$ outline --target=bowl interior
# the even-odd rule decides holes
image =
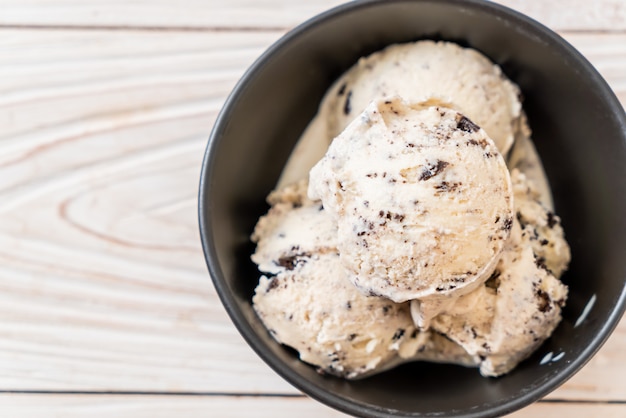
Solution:
[[[259,355],[287,380],[310,395],[334,407],[362,416],[382,416],[389,413],[401,416],[480,416],[506,413],[538,399],[567,379],[588,360],[610,333],[623,313],[626,263],[626,120],[622,106],[596,71],[566,42],[534,21],[497,5],[478,1],[440,0],[367,2],[346,5],[315,18],[285,36],[255,63],[230,97],[215,126],[204,163],[200,194],[200,226],[208,266],[221,299],[239,330]],[[570,289],[562,323],[550,339],[532,356],[511,373],[495,380],[481,377],[475,369],[422,363],[410,364],[362,381],[349,381],[318,375],[313,368],[299,361],[294,351],[276,344],[252,310],[251,299],[259,274],[249,257],[254,248],[248,238],[259,216],[267,210],[264,199],[275,183],[294,144],[314,114],[325,91],[335,79],[361,57],[390,44],[420,39],[444,39],[475,48],[491,58],[521,89],[535,144],[542,158],[553,191],[556,211],[561,217],[572,252],[572,264],[563,279]],[[583,325],[573,326],[593,294],[597,300]],[[560,361],[542,365],[538,364],[546,352],[565,353]]]

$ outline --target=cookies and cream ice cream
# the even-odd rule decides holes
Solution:
[[[259,219],[251,239],[257,243],[256,250],[251,259],[257,264],[260,271],[271,274],[276,274],[298,263],[302,257],[313,254],[337,253],[337,241],[336,226],[332,218],[321,212],[323,208],[321,202],[314,202],[306,197],[308,182],[303,180],[270,194],[267,200],[272,205],[267,214]]]
[[[252,239],[258,243],[253,258],[261,270],[274,276],[262,276],[253,299],[254,308],[275,339],[298,350],[303,361],[317,366],[319,371],[348,378],[362,377],[410,360],[442,361],[466,365],[476,365],[475,359],[451,340],[436,333],[419,331],[412,321],[408,303],[396,304],[385,298],[364,295],[349,282],[349,273],[342,267],[336,245],[337,228],[330,215],[316,202],[306,198],[306,182],[301,182],[270,195],[271,210],[257,223]]]
[[[269,195],[270,211],[260,219],[251,238],[258,244],[252,259],[263,273],[253,299],[255,310],[275,339],[298,350],[301,359],[326,373],[348,378],[368,376],[409,361],[426,360],[478,367],[484,376],[497,376],[508,372],[540,345],[558,325],[568,289],[559,280],[571,257],[558,217],[552,211],[550,192],[521,107],[519,90],[482,54],[447,42],[422,42],[394,45],[361,60],[333,84],[322,101],[319,112],[301,138],[285,168],[275,192]]]
[[[446,42],[421,41],[414,43],[393,45],[362,59],[334,84],[329,93],[330,101],[328,128],[330,138],[337,136],[372,100],[397,96],[413,103],[435,98],[454,105],[458,110],[485,130],[493,140],[502,154],[506,154],[512,145],[516,131],[520,128],[521,106],[518,87],[508,80],[497,66],[477,51]]]
[[[561,309],[567,297],[567,288],[558,280],[559,268],[569,262],[569,249],[565,250],[566,246],[558,218],[538,202],[533,187],[519,171],[514,170],[512,174],[515,191],[517,217],[514,222],[511,236],[506,245],[498,265],[487,282],[476,290],[457,299],[452,305],[432,320],[431,328],[444,334],[462,346],[469,354],[477,357],[480,363],[480,373],[486,376],[497,376],[508,372],[529,355],[551,334],[561,320]],[[556,270],[548,268],[546,259],[551,259],[550,266]],[[548,219],[553,219],[551,225],[546,224]]]
[[[502,155],[507,155],[516,137],[529,135],[529,130],[521,106],[519,88],[505,77],[500,68],[479,52],[447,42],[420,41],[411,43],[393,45],[360,60],[336,81],[323,98],[318,113],[294,150],[293,157],[288,161],[278,186],[289,184],[298,179],[306,177],[310,168],[324,155],[328,146],[371,101],[398,96],[411,104],[434,99],[456,109],[486,131]]]
[[[325,209],[333,216],[338,226],[337,244],[343,265],[350,270],[352,283],[367,294],[383,296],[396,302],[465,293],[486,280],[494,269],[511,228],[513,217],[510,176],[504,160],[487,134],[463,115],[448,108],[421,104],[411,105],[397,98],[373,101],[331,144],[326,154],[310,172],[309,197],[322,201]]]
[[[569,246],[566,241],[560,219],[550,208],[541,201],[542,196],[535,183],[518,169],[513,169],[511,173],[515,204],[515,216],[523,230],[529,237],[529,243],[536,257],[538,263],[558,279],[568,267],[571,258]]]

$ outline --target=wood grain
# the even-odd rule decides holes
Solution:
[[[0,384],[1,388],[256,391],[284,392],[293,390],[261,363],[234,330],[210,284],[199,243],[196,202],[200,164],[212,122],[228,92],[244,70],[278,34],[261,32],[252,38],[246,34],[146,34],[3,31],[0,57],[12,56],[11,62],[0,66],[0,258]]]
[[[184,29],[229,28],[290,28],[319,13],[344,2],[340,0],[301,1],[297,0],[234,0],[226,2],[218,0],[183,0],[174,2],[169,0],[140,0],[134,1],[112,0],[0,0],[0,25],[35,26],[105,27],[114,28],[173,28]],[[621,0],[568,0],[554,1],[532,0],[497,0],[496,2],[522,12],[555,30],[583,30],[626,31],[626,4]]]
[[[188,418],[204,418],[208,417],[233,418],[246,417],[267,418],[284,417],[315,418],[322,417],[339,418],[348,416],[306,397],[275,398],[269,397],[201,397],[85,395],[0,395],[0,415],[9,417],[18,416],[22,418],[82,418],[86,416],[93,418],[169,418],[177,416]],[[507,416],[509,418],[537,418],[587,417],[622,418],[626,415],[626,404],[559,403],[539,402]]]

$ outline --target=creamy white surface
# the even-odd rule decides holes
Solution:
[[[457,300],[441,314],[432,320],[432,328],[446,335],[459,344],[470,354],[480,359],[480,372],[486,376],[497,376],[508,372],[529,355],[553,332],[561,318],[561,308],[567,299],[567,287],[563,285],[541,259],[536,242],[540,242],[545,235],[544,231],[537,236],[537,228],[541,228],[548,212],[544,209],[541,213],[537,208],[536,194],[523,175],[515,170],[512,175],[516,191],[516,210],[521,210],[526,214],[524,225],[515,219],[512,233],[492,278],[482,286]],[[566,244],[562,230],[554,223],[550,237],[554,241],[561,241],[560,245],[552,249],[558,253],[558,265],[566,265],[569,260],[569,250],[565,251]],[[531,213],[519,207],[533,206]],[[549,248],[546,244],[540,248]]]
[[[268,237],[255,254],[256,260],[268,271],[284,275],[296,274],[281,267],[272,258],[278,253],[294,256],[296,270],[303,266],[296,253],[304,254],[309,250],[322,255],[336,254],[337,236],[326,228],[334,222],[327,215],[324,219],[308,220],[319,206],[300,194],[309,170],[324,154],[335,135],[351,121],[362,101],[364,107],[371,98],[385,97],[389,86],[400,89],[418,101],[426,98],[464,111],[480,125],[488,126],[494,111],[484,111],[499,102],[501,118],[487,130],[497,136],[500,149],[509,152],[507,162],[512,174],[516,205],[516,216],[523,221],[525,242],[515,247],[509,239],[508,252],[499,263],[499,268],[506,264],[514,264],[504,284],[505,296],[495,297],[495,290],[483,284],[463,297],[440,295],[411,302],[411,312],[417,325],[428,328],[431,317],[445,311],[437,320],[440,326],[442,321],[457,320],[459,315],[468,315],[471,323],[491,327],[498,322],[495,311],[498,304],[507,306],[513,300],[506,296],[507,286],[514,288],[539,278],[546,288],[554,311],[534,326],[540,330],[539,342],[508,335],[509,341],[499,340],[497,336],[516,331],[494,326],[494,334],[484,333],[480,338],[493,344],[490,355],[484,355],[485,348],[461,339],[468,336],[451,327],[450,337],[461,343],[463,347],[436,333],[419,331],[419,337],[394,344],[397,352],[373,368],[366,366],[350,376],[360,377],[381,371],[406,361],[425,359],[480,367],[483,375],[499,375],[510,370],[548,336],[560,319],[560,306],[554,304],[555,298],[567,290],[551,276],[559,277],[569,262],[569,248],[564,238],[559,218],[553,214],[551,193],[540,159],[534,147],[525,116],[519,107],[518,88],[500,75],[499,69],[480,56],[470,67],[461,69],[469,75],[472,71],[483,71],[482,86],[474,85],[474,92],[464,96],[446,80],[454,76],[458,69],[444,66],[439,67],[439,77],[432,73],[421,80],[430,80],[428,86],[421,85],[402,86],[402,72],[439,54],[465,54],[469,51],[450,44],[426,42],[414,44],[414,48],[432,49],[427,55],[405,60],[405,68],[392,77],[388,71],[409,46],[395,46],[363,59],[339,79],[325,96],[318,113],[302,136],[283,171],[277,187],[292,186],[269,197],[274,213],[257,227],[257,238],[263,235]],[[290,204],[285,205],[286,195],[304,203],[311,206],[291,214]],[[531,312],[530,293],[522,291],[518,296],[525,300],[521,305]],[[307,361],[325,368],[321,349],[318,357],[309,357]],[[386,75],[378,77],[375,66],[385,69]],[[350,113],[345,111],[348,90],[350,94]],[[475,91],[496,93],[478,98]],[[264,287],[262,278],[256,298]],[[531,267],[530,252],[536,268]],[[494,74],[501,78],[499,83],[495,81]],[[518,317],[524,318],[524,312],[518,312]],[[512,149],[510,137],[515,139]],[[420,89],[429,89],[425,95]],[[515,228],[521,228],[516,219]],[[520,293],[512,289],[511,295]],[[491,105],[483,106],[489,100]]]
[[[507,154],[516,136],[523,132],[528,136],[529,130],[521,109],[519,88],[504,76],[499,67],[477,51],[448,42],[419,41],[414,43],[396,44],[361,59],[338,79],[329,90],[322,101],[317,115],[304,133],[287,164],[278,183],[278,188],[305,177],[309,170],[322,156],[330,143],[372,100],[399,96],[412,103],[435,99],[457,109],[483,128],[494,141],[503,155]]]
[[[514,193],[516,218],[529,233],[529,241],[535,255],[556,278],[560,278],[568,266],[571,256],[569,246],[565,238],[560,218],[548,207],[542,203],[542,195],[535,185],[535,183],[519,170],[514,169],[511,174]]]
[[[343,264],[354,274],[351,279],[363,292],[383,296],[397,302],[467,292],[486,279],[494,268],[512,225],[512,192],[508,170],[502,157],[485,132],[459,113],[448,108],[431,106],[412,106],[397,98],[374,102],[333,141],[325,156],[310,172],[309,196],[314,199],[321,199],[325,208],[335,219],[338,225],[338,247]]]
[[[425,360],[475,366],[475,361],[461,347],[444,337],[428,332],[420,332],[414,326],[407,303],[397,304],[385,298],[365,296],[350,283],[347,272],[341,264],[332,237],[337,235],[336,225],[325,211],[320,210],[320,204],[305,198],[303,183],[274,193],[269,198],[273,205],[268,214],[259,221],[253,237],[258,243],[257,251],[252,257],[262,271],[276,273],[273,277],[262,276],[256,289],[252,305],[273,337],[279,342],[295,348],[303,361],[314,365],[324,372],[348,378],[361,377],[384,370],[406,361]],[[318,236],[312,237],[313,231],[317,231]]]
[[[513,142],[520,121],[521,105],[519,98],[519,89],[504,76],[499,67],[477,51],[448,42],[419,41],[414,43],[395,44],[362,59],[339,79],[328,92],[329,120],[328,125],[330,138],[339,134],[372,100],[400,96],[411,103],[432,99],[454,104],[455,108],[479,125],[487,132],[503,155],[507,153]]]

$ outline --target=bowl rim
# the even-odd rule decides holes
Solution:
[[[405,413],[371,405],[364,405],[331,393],[324,388],[304,379],[272,354],[256,337],[256,333],[228,288],[219,262],[215,245],[212,241],[213,227],[210,221],[212,206],[207,194],[211,184],[213,164],[217,158],[216,148],[222,137],[222,132],[228,123],[229,115],[256,74],[280,50],[318,25],[360,9],[402,3],[431,3],[455,5],[486,12],[494,16],[503,16],[517,26],[528,30],[534,35],[556,47],[585,71],[599,89],[599,93],[608,103],[611,110],[615,111],[615,117],[620,120],[626,137],[626,115],[621,104],[608,84],[588,60],[568,42],[543,24],[509,7],[483,0],[362,0],[338,5],[312,17],[288,31],[263,52],[243,74],[227,98],[215,121],[205,152],[201,168],[198,197],[198,217],[201,243],[208,270],[219,297],[233,323],[248,344],[264,362],[286,381],[314,399],[345,413],[366,417],[387,417],[392,412],[399,416],[416,416],[417,413]],[[591,341],[576,358],[557,374],[550,377],[530,390],[517,396],[504,399],[483,411],[461,411],[453,416],[471,418],[503,415],[522,408],[548,394],[568,380],[587,363],[606,341],[619,322],[626,308],[626,282],[612,312]]]

